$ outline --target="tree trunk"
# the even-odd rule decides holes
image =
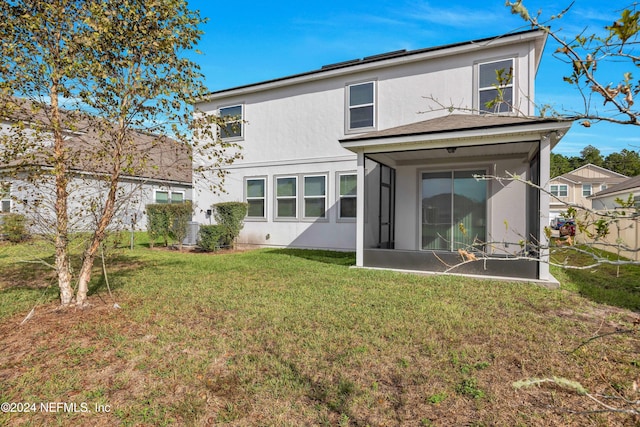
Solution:
[[[87,303],[88,286],[90,281],[94,262],[99,248],[106,236],[108,227],[112,220],[116,210],[116,200],[119,177],[119,164],[116,162],[114,166],[114,170],[111,178],[109,191],[99,220],[94,231],[92,238],[86,250],[84,251],[82,263],[78,279],[78,288],[76,296],[76,305],[83,308]]]
[[[73,290],[71,285],[72,277],[70,266],[68,248],[68,186],[67,168],[65,156],[65,143],[62,128],[60,113],[58,106],[58,89],[57,82],[54,81],[51,87],[51,109],[52,117],[51,121],[53,129],[54,139],[54,171],[56,196],[55,203],[56,226],[55,245],[55,264],[60,294],[61,306],[69,306],[73,301]]]

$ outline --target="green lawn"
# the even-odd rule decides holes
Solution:
[[[621,398],[638,400],[633,384],[640,376],[640,356],[635,311],[640,308],[638,288],[607,274],[598,291],[598,278],[586,287],[581,277],[554,270],[564,283],[559,291],[526,284],[475,280],[450,276],[422,276],[349,268],[355,261],[352,253],[272,249],[211,255],[144,248],[114,251],[107,258],[110,288],[121,309],[115,309],[98,268],[93,279],[92,309],[57,311],[54,277],[43,263],[24,263],[48,258],[44,246],[32,243],[17,246],[0,245],[0,402],[64,402],[88,410],[45,412],[0,414],[0,425],[247,425],[286,426],[309,425],[371,426],[472,425],[630,425],[636,421],[627,415],[588,412],[602,408],[584,397],[552,385],[516,390],[512,383],[527,378],[556,376],[581,382],[590,392],[617,397],[606,401],[620,407]],[[37,302],[35,313],[25,325],[17,326]],[[639,269],[628,267],[625,274],[640,278]],[[581,345],[595,335],[605,335]]]

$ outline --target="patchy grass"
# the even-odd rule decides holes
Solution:
[[[598,407],[578,394],[551,386],[518,390],[511,385],[520,379],[557,376],[579,381],[591,391],[638,400],[633,384],[640,375],[636,314],[622,304],[604,305],[579,289],[572,277],[559,291],[524,284],[486,281],[443,276],[429,277],[348,268],[355,262],[352,253],[272,249],[211,255],[147,249],[141,241],[135,249],[110,253],[109,282],[120,310],[114,309],[98,269],[92,283],[91,310],[57,310],[50,272],[43,264],[24,264],[17,261],[46,259],[47,251],[35,243],[0,247],[0,401],[85,403],[90,410],[0,414],[0,425],[338,425],[345,426],[408,425],[628,425],[637,421],[621,414],[588,413]],[[16,326],[37,302],[34,318],[21,327]],[[581,345],[594,336],[610,334]]]

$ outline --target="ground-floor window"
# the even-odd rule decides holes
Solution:
[[[326,218],[326,176],[322,175],[318,176],[304,176],[304,218]]]
[[[421,177],[422,204],[421,227],[421,249],[426,250],[448,250],[452,251],[470,246],[476,242],[486,242],[487,205],[487,181],[474,179],[474,175],[485,175],[485,170],[469,170],[462,171],[424,172]]]
[[[356,218],[357,182],[357,174],[339,174],[339,219],[352,219]]]
[[[180,203],[184,202],[184,192],[180,191],[158,190],[154,190],[154,197],[155,203],[163,204],[164,203]]]
[[[297,176],[289,176],[287,177],[280,177],[276,178],[276,218],[297,218]]]
[[[11,210],[10,189],[9,185],[5,184],[0,184],[0,213],[9,213]]]
[[[245,192],[246,196],[245,198],[247,205],[247,217],[252,218],[265,218],[266,210],[266,178],[248,178],[245,182]]]

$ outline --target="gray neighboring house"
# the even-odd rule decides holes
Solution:
[[[121,202],[114,221],[136,229],[146,229],[145,205],[151,203],[179,203],[193,198],[192,163],[188,147],[170,138],[137,131],[132,131],[131,143],[125,147],[126,155],[130,162],[125,165],[119,184]],[[96,157],[98,138],[95,129],[86,122],[78,121],[73,130],[64,129],[70,160],[69,208],[72,215],[70,225],[72,230],[78,231],[87,229],[93,219],[88,205],[103,198],[106,193],[106,177],[113,165],[112,158],[108,156]],[[25,179],[26,173],[19,170],[26,165],[18,159],[17,163],[0,165],[0,215],[11,212],[26,214],[31,220],[35,232],[45,232],[43,224],[51,223],[55,191],[52,179],[43,179],[33,183]],[[45,136],[41,153],[27,159],[28,167],[43,171],[52,168],[45,160],[50,144]],[[25,115],[15,111],[11,117],[0,117],[0,138],[11,138],[12,126],[19,121],[25,122]],[[18,105],[29,109],[28,101],[18,100]],[[8,149],[6,143],[0,139],[0,150]],[[38,113],[36,120],[47,120],[43,113]]]
[[[638,176],[632,177],[609,187],[591,196],[592,208],[596,210],[608,210],[620,208],[619,204],[617,204],[615,200],[619,198],[626,202],[630,196],[632,197],[636,208],[640,208],[640,175]]]

